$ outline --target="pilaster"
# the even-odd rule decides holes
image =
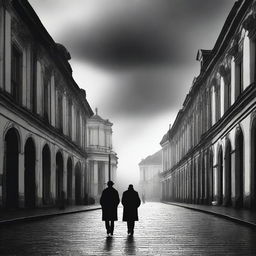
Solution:
[[[18,180],[19,197],[19,206],[20,208],[24,208],[24,202],[25,204],[24,197],[24,153],[23,148],[22,150],[19,154],[19,167],[18,176],[19,182]]]

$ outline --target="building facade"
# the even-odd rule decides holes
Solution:
[[[159,176],[162,171],[163,167],[162,166],[162,150],[160,150],[154,154],[149,156],[141,161],[139,164],[140,177],[139,184],[139,189],[142,196],[145,200],[152,201],[160,201],[161,195],[160,197],[161,189],[160,178]]]
[[[93,113],[86,99],[85,91],[79,88],[72,76],[72,70],[69,63],[70,55],[64,46],[56,44],[43,26],[35,12],[26,0],[19,0],[11,1],[0,1],[0,208],[9,208],[26,207],[30,208],[54,205],[63,199],[63,190],[66,201],[70,204],[83,204],[88,193],[86,169],[86,121]]]
[[[173,125],[164,136],[160,144],[163,150],[163,171],[161,178],[163,200],[195,203],[214,204],[237,207],[255,208],[256,204],[256,101],[255,69],[256,53],[255,49],[256,27],[256,1],[250,0],[241,0],[236,2],[228,16],[214,47],[212,50],[199,50],[197,56],[201,66],[200,74],[193,81],[192,87],[186,97],[182,107],[177,116]]]
[[[113,151],[112,140],[112,128],[113,124],[108,120],[102,118],[98,115],[98,111],[96,108],[96,114],[91,117],[87,122],[86,126],[87,138],[87,147],[88,157],[87,161],[88,169],[88,180],[91,182],[88,184],[89,192],[89,196],[91,200],[98,202],[100,197],[103,190],[106,186],[108,180],[116,181],[118,159],[117,154]]]

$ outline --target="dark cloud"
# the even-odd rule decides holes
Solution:
[[[161,113],[171,112],[175,109],[177,110],[181,103],[180,100],[185,94],[188,88],[184,86],[179,86],[181,81],[177,81],[177,75],[183,76],[179,70],[174,70],[166,68],[150,69],[139,69],[130,73],[119,76],[111,90],[108,94],[104,108],[105,111],[111,113],[112,116],[117,117],[126,117],[149,118],[157,115]],[[184,82],[184,75],[183,80]]]
[[[71,47],[72,57],[94,62],[101,65],[118,67],[171,64],[179,64],[184,63],[192,57],[191,48],[191,43],[200,42],[198,39],[198,33],[208,32],[205,23],[209,24],[218,22],[219,15],[229,10],[234,2],[234,0],[160,0],[156,1],[152,0],[145,0],[143,1],[129,1],[121,5],[113,6],[112,11],[100,12],[99,16],[94,23],[89,26],[82,23],[67,28],[62,35],[62,39],[65,44]],[[193,57],[197,49],[193,49]],[[198,44],[198,48],[203,47]]]

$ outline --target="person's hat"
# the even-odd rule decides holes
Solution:
[[[113,186],[114,184],[114,182],[110,180],[110,181],[107,182],[108,187],[109,186]]]

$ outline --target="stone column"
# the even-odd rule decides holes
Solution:
[[[63,98],[62,102],[63,110],[63,133],[64,135],[68,135],[68,127],[67,112],[67,101],[66,92],[64,92],[63,95],[62,100]]]
[[[235,71],[235,61],[234,57],[232,57],[231,62],[231,105],[235,102],[236,96],[235,80],[236,76]]]
[[[223,77],[221,77],[220,84],[220,118],[224,115],[225,109],[225,85]]]
[[[56,177],[57,179],[56,174],[56,156],[55,147],[52,145],[50,145],[51,155],[51,177],[50,181],[51,185],[51,199],[52,199],[54,203],[57,197],[56,192]]]
[[[256,55],[255,46],[255,36],[254,38],[250,38],[250,64],[249,62],[250,68],[249,66],[250,70],[249,72],[250,76],[250,80],[249,83],[252,84],[255,80],[255,67],[256,62],[255,53]]]
[[[105,183],[107,183],[109,179],[108,174],[108,162],[105,162],[104,166],[105,172]]]
[[[76,132],[76,128],[75,115],[75,107],[73,102],[72,107],[72,140],[75,141]]]
[[[5,10],[5,50],[4,48],[5,54],[5,58],[4,63],[5,61],[5,67],[4,71],[5,75],[5,80],[4,84],[5,86],[5,90],[9,93],[11,93],[11,16],[8,11]]]
[[[29,65],[30,63],[30,57],[29,50],[25,47],[22,52],[22,78],[21,95],[21,102],[23,107],[27,107],[27,92],[28,94],[30,87],[29,89],[30,81],[30,75],[26,72],[31,69]],[[27,68],[27,64],[28,66],[30,68]],[[26,58],[28,57],[28,59]],[[28,56],[27,55],[28,53]]]
[[[24,151],[22,147],[20,154],[19,152],[19,165],[18,176],[19,182],[18,180],[19,198],[19,207],[24,208],[25,204],[24,191],[24,176],[25,178],[24,173]]]
[[[42,90],[42,71],[41,64],[38,60],[37,63],[37,75],[36,82],[37,90],[36,88],[37,96],[37,102],[36,100],[37,106],[37,114],[42,115],[42,97],[43,99]]]
[[[51,97],[51,101],[50,99],[51,105],[50,104],[51,109],[51,124],[54,128],[56,125],[56,96],[55,79],[53,73],[50,80],[50,88],[51,94],[50,92]]]
[[[236,198],[234,197],[236,197],[235,184],[235,180],[236,176],[235,178],[236,161],[236,156],[235,151],[234,149],[231,153],[231,167],[232,165],[231,172],[231,198],[233,206],[234,206],[236,202],[235,203]]]
[[[63,190],[65,193],[65,198],[67,198],[67,157],[65,153],[63,155]]]
[[[41,206],[42,205],[43,191],[42,184],[43,186],[42,173],[42,154],[41,141],[40,141],[35,144],[39,146],[36,146],[36,154],[35,171],[35,185],[36,189],[35,193],[36,201],[35,205],[37,206]]]
[[[94,177],[93,183],[94,185],[93,194],[96,198],[98,195],[98,162],[96,161],[94,161]]]
[[[242,51],[243,59],[243,90],[245,90],[250,84],[251,77],[250,72],[251,72],[250,67],[250,57],[251,59],[250,52],[251,52],[250,47],[250,41],[248,37],[248,32],[246,32],[246,34],[244,38],[243,45],[243,53]]]
[[[3,89],[4,87],[4,56],[5,52],[4,45],[4,36],[5,32],[4,21],[4,17],[5,11],[3,7],[0,3],[0,89]]]

